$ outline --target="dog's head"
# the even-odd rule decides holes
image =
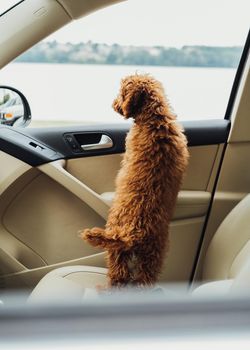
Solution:
[[[138,116],[142,117],[143,113],[146,111],[153,114],[160,114],[160,108],[164,99],[164,92],[161,84],[156,80],[152,77],[148,75],[140,75],[136,74],[127,77],[122,80],[121,83],[120,91],[116,99],[114,100],[113,105],[114,110],[119,113],[127,119],[129,118],[133,118],[136,120]]]

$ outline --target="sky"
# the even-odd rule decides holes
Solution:
[[[128,45],[159,45],[179,47],[183,45],[209,45],[222,46],[243,45],[250,23],[250,0],[129,0],[101,10],[75,22],[49,37],[49,40],[54,39],[63,42],[69,41],[74,42],[78,42],[91,40],[95,42],[104,42],[109,44],[116,43]]]
[[[98,11],[72,23],[47,38],[46,40],[56,40],[60,42],[71,42],[73,43],[91,41],[95,42],[112,44],[117,43],[125,45],[146,45],[151,46],[158,45],[180,47],[184,45],[199,45],[226,46],[243,45],[249,28],[250,20],[250,0],[128,0]],[[17,0],[0,0],[0,12],[12,4]]]

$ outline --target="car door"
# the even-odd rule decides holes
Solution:
[[[0,213],[1,217],[1,270],[6,286],[34,285],[43,275],[56,267],[75,264],[98,266],[105,266],[105,254],[80,240],[78,232],[83,228],[95,226],[104,226],[115,189],[114,181],[118,171],[124,150],[125,138],[129,128],[122,125],[108,125],[103,125],[75,127],[15,129],[4,125],[0,129],[1,164],[4,164],[1,177]],[[165,282],[189,282],[212,195],[213,189],[224,147],[228,136],[230,125],[229,120],[213,120],[215,121],[183,122],[189,145],[190,159],[189,165],[178,200],[172,223],[170,236],[171,246],[161,278]],[[99,147],[104,136],[112,141],[106,148]]]
[[[115,190],[115,181],[125,149],[125,139],[131,125],[122,123],[110,124],[97,123],[90,125],[47,127],[15,128],[1,125],[0,130],[0,157],[1,171],[0,194],[0,231],[1,245],[0,249],[1,285],[6,288],[31,288],[49,271],[61,266],[76,265],[106,266],[104,252],[89,245],[79,238],[79,232],[84,228],[96,226],[104,227]],[[198,120],[181,122],[188,140],[190,156],[189,164],[178,199],[170,229],[170,250],[166,257],[160,280],[164,282],[180,282],[188,284],[193,275],[214,193],[230,130],[230,120],[231,110],[243,70],[248,50],[246,46],[234,83],[225,119]],[[235,203],[234,198],[230,198],[230,203]]]

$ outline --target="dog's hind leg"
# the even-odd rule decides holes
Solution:
[[[160,270],[161,265],[158,259],[152,259],[149,261],[143,256],[139,257],[137,257],[137,261],[136,272],[134,278],[133,284],[137,287],[151,287],[156,283]]]
[[[108,267],[109,271],[108,273],[109,283],[110,287],[115,288],[119,288],[126,287],[130,282],[131,284],[131,273],[129,267],[130,252],[118,251],[113,250],[108,252]]]

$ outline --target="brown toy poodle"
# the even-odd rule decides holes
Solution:
[[[116,180],[116,189],[115,198],[109,214],[105,229],[99,228],[85,229],[82,234],[83,239],[87,240],[92,245],[107,250],[108,274],[110,287],[122,287],[127,285],[144,286],[151,286],[156,282],[162,267],[164,258],[168,247],[168,237],[169,225],[174,209],[177,196],[188,161],[187,142],[181,128],[176,122],[176,118],[164,94],[163,86],[155,79],[147,75],[136,75],[125,77],[121,83],[120,93],[113,103],[113,109],[126,118],[134,118],[134,123],[126,139],[126,150],[122,165]]]

